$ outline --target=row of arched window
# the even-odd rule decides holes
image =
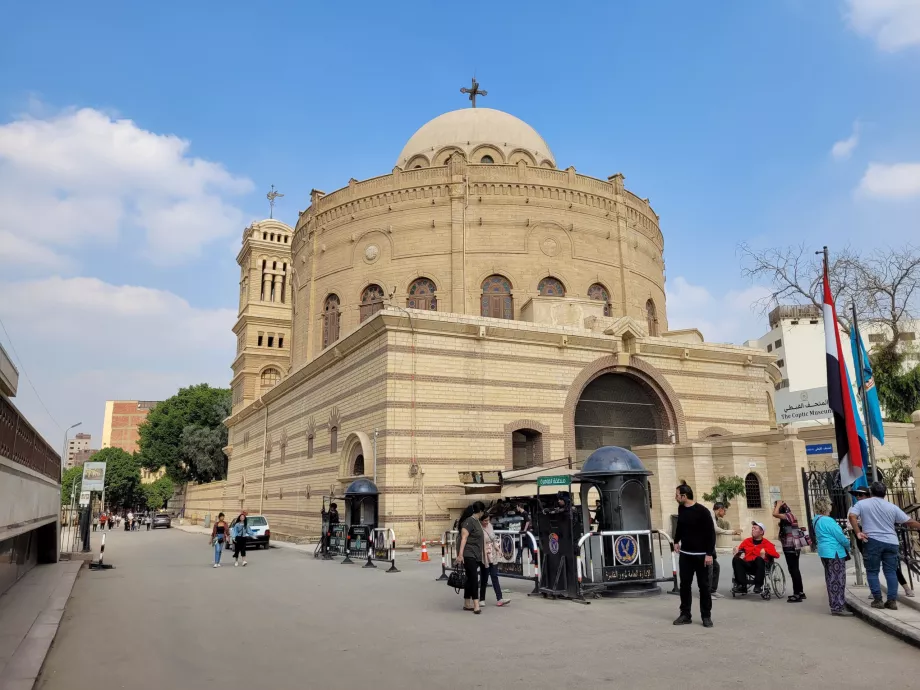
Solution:
[[[481,285],[481,315],[494,318],[514,319],[512,284],[504,275],[494,274],[486,278]],[[437,311],[436,285],[430,278],[420,277],[411,283],[407,293],[406,308]],[[338,340],[340,329],[340,298],[332,292],[326,298],[323,309],[323,349]],[[370,284],[362,290],[359,311],[362,322],[384,307],[385,294],[383,288],[376,284]],[[563,282],[552,276],[547,276],[538,282],[538,295],[561,297],[567,295]],[[603,284],[594,283],[587,290],[587,298],[603,302],[605,316],[611,316],[610,293]],[[646,316],[649,335],[658,336],[657,310],[653,299],[648,299],[646,303]]]

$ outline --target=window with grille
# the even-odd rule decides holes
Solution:
[[[782,340],[776,340],[774,344],[774,347],[777,349],[781,347],[782,347]]]
[[[772,344],[768,344],[766,348],[767,353],[772,352],[773,348],[773,346]]]
[[[270,367],[262,372],[261,377],[261,383],[263,390],[265,390],[274,387],[280,381],[281,375],[277,369]]]
[[[553,277],[547,277],[542,279],[538,285],[538,293],[542,296],[565,296],[565,289],[561,281]]]
[[[646,303],[647,329],[650,336],[658,336],[658,325],[657,310],[654,302],[652,299],[648,299]]]
[[[599,283],[595,283],[590,286],[587,294],[590,299],[604,302],[604,316],[611,316],[611,309],[609,293],[605,287]]]
[[[371,284],[366,287],[361,294],[360,315],[360,321],[362,322],[383,308],[384,292],[382,288],[376,284]]]
[[[488,155],[483,155],[480,162],[483,164],[493,164],[494,160],[492,156]]]
[[[326,299],[324,303],[323,322],[323,348],[327,347],[339,339],[339,334],[340,314],[339,309],[340,301],[336,294],[330,294]]]
[[[434,282],[426,278],[418,278],[410,284],[408,291],[406,304],[408,308],[427,310],[437,310],[437,300],[435,295],[436,289]]]
[[[886,339],[884,334],[878,333],[871,333],[867,336],[870,343],[883,343]]]
[[[510,282],[502,275],[491,275],[482,282],[481,315],[494,318],[513,319],[513,305]]]
[[[785,362],[784,359],[778,359],[776,363],[778,367],[782,368],[783,367],[785,366]]]
[[[915,341],[915,332],[903,332],[899,334],[899,341]]]
[[[762,509],[762,502],[760,481],[757,475],[752,472],[745,477],[745,492],[748,509]]]
[[[365,471],[364,464],[364,456],[360,453],[355,459],[353,465],[352,476],[358,476],[363,475]]]

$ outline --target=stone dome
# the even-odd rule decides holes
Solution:
[[[516,151],[526,152],[532,159],[533,165],[548,165],[555,168],[555,160],[549,147],[537,131],[519,118],[499,110],[487,108],[464,108],[443,114],[426,123],[410,138],[397,159],[396,165],[405,168],[417,167],[409,164],[424,157],[428,165],[444,165],[443,160],[432,160],[440,152],[446,149],[459,149],[469,157],[479,148],[492,148],[498,150],[505,160],[485,161],[497,163],[511,163],[511,155]],[[484,162],[473,158],[470,163]]]
[[[599,475],[633,473],[649,475],[653,474],[645,468],[641,460],[632,452],[624,448],[612,446],[604,446],[594,451],[586,460],[580,473],[582,475]]]

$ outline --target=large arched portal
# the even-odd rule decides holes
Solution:
[[[592,380],[584,389],[575,408],[574,423],[576,460],[581,463],[597,448],[612,445],[626,448],[669,442],[668,423],[662,403],[656,392],[643,382],[626,374],[618,373],[605,373]]]

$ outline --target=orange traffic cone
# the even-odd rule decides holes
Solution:
[[[428,562],[430,561],[427,548],[427,543],[424,539],[422,542],[422,548],[420,557],[419,562]]]

